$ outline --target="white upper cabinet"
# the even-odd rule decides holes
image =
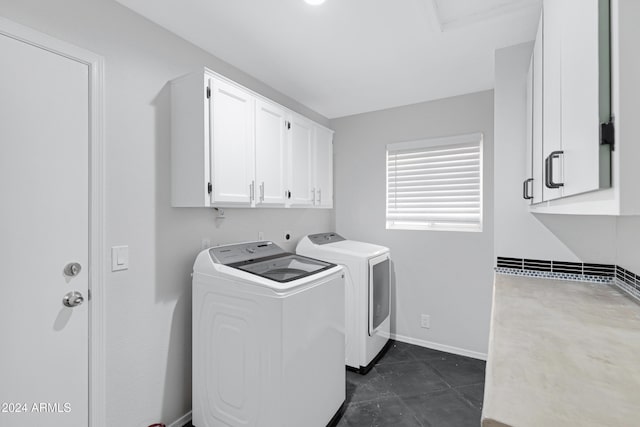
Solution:
[[[209,121],[210,101],[206,94],[210,91],[208,76],[202,74],[195,73],[171,81],[171,206],[190,207],[211,206],[210,187],[210,132]]]
[[[206,69],[171,81],[172,144],[171,148],[172,178],[172,207],[332,207],[332,157],[331,144],[332,132],[316,123],[225,78]]]
[[[333,208],[333,131],[316,125],[315,158],[314,164],[315,169],[316,206],[328,208]]]
[[[291,193],[289,201],[290,206],[310,206],[314,205],[315,197],[314,178],[313,174],[314,170],[314,154],[315,126],[313,122],[297,114],[293,114],[291,121],[291,130],[289,165],[289,186]]]
[[[297,114],[293,114],[291,122],[290,156],[289,177],[291,196],[288,204],[293,207],[314,206],[320,208],[333,208],[333,131],[323,127]]]
[[[211,204],[238,205],[251,205],[255,195],[255,182],[254,119],[255,99],[248,91],[221,80],[209,78],[211,110],[210,108],[211,147],[210,156],[212,183]]]
[[[531,61],[527,101],[527,146],[532,159],[527,161],[527,168],[531,168],[530,182],[524,184],[523,196],[532,201],[534,210],[542,202],[551,202],[558,199],[611,187],[611,145],[604,142],[601,129],[611,130],[611,75],[609,7],[609,0],[544,0],[542,12]]]
[[[287,200],[286,175],[286,169],[288,154],[288,111],[276,104],[257,99],[256,104],[256,183],[257,189],[256,206],[284,206]]]

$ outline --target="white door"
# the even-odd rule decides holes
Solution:
[[[256,201],[256,206],[284,206],[286,199],[286,189],[285,185],[286,175],[286,165],[288,126],[286,110],[274,104],[260,100],[256,100],[256,139],[255,143],[256,159],[256,183],[258,190]]]
[[[211,148],[212,182],[213,187],[212,196],[212,203],[219,205],[252,205],[255,194],[255,186],[254,175],[255,171],[254,152],[254,98],[250,93],[232,84],[212,78],[211,102],[212,104],[210,121],[212,140]]]
[[[79,427],[88,425],[88,242],[89,83],[88,66],[0,34],[0,52],[3,58],[0,70],[0,193],[3,199],[0,211],[2,290],[0,301],[0,332],[3,336],[0,354],[0,426],[52,426]],[[65,274],[65,266],[75,262],[81,267],[77,275]],[[63,305],[63,296],[78,292],[70,303],[80,303],[72,309]]]
[[[293,114],[291,124],[291,133],[289,163],[289,186],[291,193],[291,197],[289,201],[292,206],[308,206],[314,204],[316,191],[313,185],[313,166],[314,130],[314,126],[312,122],[300,116]]]
[[[320,207],[329,208],[333,208],[333,132],[322,127],[316,126],[315,159],[314,163],[315,173],[316,199],[316,205]]]

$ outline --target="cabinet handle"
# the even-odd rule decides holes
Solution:
[[[264,202],[265,193],[264,192],[264,182],[262,182],[260,186],[260,201],[263,202]]]
[[[321,202],[321,190],[320,187],[317,191],[318,199],[318,203],[320,206]]]
[[[312,194],[312,201],[315,206],[316,200],[316,189],[314,188],[311,190]]]
[[[523,181],[523,199],[528,200],[529,200],[533,199],[533,195],[530,193],[529,188],[530,188],[529,184],[533,182],[533,178],[530,178]]]
[[[558,188],[562,187],[565,184],[561,183],[557,183],[553,181],[553,160],[560,157],[560,155],[563,155],[563,151],[552,151],[549,155],[545,160],[545,186],[551,189]]]
[[[252,181],[250,185],[249,184],[250,194],[250,202],[253,202],[254,200],[254,187],[255,181]]]

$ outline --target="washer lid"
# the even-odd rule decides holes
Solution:
[[[327,262],[305,257],[300,255],[290,254],[273,256],[256,260],[241,261],[236,263],[230,264],[227,266],[234,268],[253,274],[282,283],[288,282],[318,273],[335,267],[335,265]]]
[[[379,255],[390,251],[388,248],[383,246],[351,240],[342,240],[322,247],[323,251],[333,253],[359,257],[370,257]]]

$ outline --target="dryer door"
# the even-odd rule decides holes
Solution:
[[[369,277],[368,281],[369,305],[369,326],[368,330],[370,337],[374,334],[383,322],[389,317],[390,309],[390,258],[388,253],[369,260]]]

